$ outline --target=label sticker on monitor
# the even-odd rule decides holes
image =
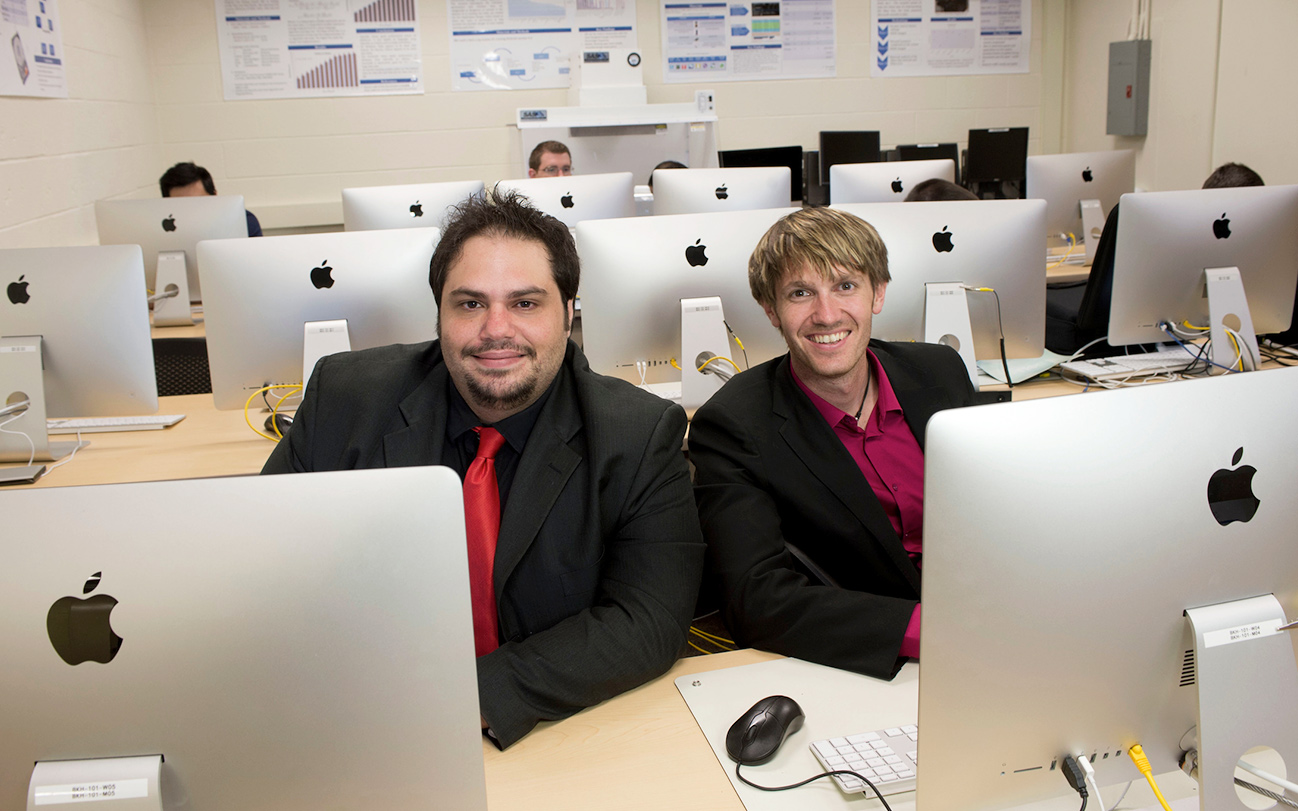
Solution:
[[[54,805],[148,797],[148,781],[145,777],[113,781],[109,780],[68,785],[40,786],[35,788],[35,806]]]
[[[1204,633],[1204,648],[1210,648],[1240,642],[1244,642],[1275,635],[1280,633],[1279,627],[1282,622],[1278,619],[1272,619],[1261,622]]]

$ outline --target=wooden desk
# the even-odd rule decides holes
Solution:
[[[242,411],[217,411],[210,394],[160,397],[159,414],[185,414],[187,419],[165,430],[85,434],[82,438],[92,444],[80,450],[70,462],[49,472],[34,485],[23,486],[50,487],[254,474],[258,473],[274,446],[272,442],[256,435],[246,425]],[[250,416],[260,429],[265,414],[255,410]],[[57,440],[72,439],[64,434]]]
[[[202,313],[195,314],[196,323],[192,325],[168,327],[151,326],[151,338],[184,338],[205,337],[205,326]]]
[[[606,808],[687,811],[742,811],[743,806],[673,682],[682,675],[776,659],[780,656],[752,649],[679,660],[665,675],[616,698],[560,722],[542,724],[519,743],[502,752],[484,738],[483,746],[489,807],[493,811],[552,808],[557,809]]]

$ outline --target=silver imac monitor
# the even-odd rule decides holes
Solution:
[[[716,296],[722,301],[725,320],[746,349],[748,366],[759,363],[786,352],[785,342],[750,293],[747,274],[748,260],[759,239],[774,222],[797,209],[787,208],[584,222],[577,227],[576,242],[582,265],[581,282],[583,349],[594,371],[640,384],[680,383],[682,372],[670,364],[681,355],[681,299]],[[746,368],[742,351],[731,341],[731,356],[741,368]]]
[[[901,206],[883,203],[833,205],[865,220],[877,229],[887,248],[891,277],[882,312],[873,318],[872,335],[883,340],[923,341],[927,283],[959,283],[976,288],[992,288],[997,294],[967,291],[968,313],[977,360],[1000,359],[1000,337],[1003,332],[1007,358],[1039,357],[1044,351],[1046,273],[1044,223],[1045,203],[1038,200],[922,201]]]
[[[132,200],[102,200],[95,203],[95,213],[100,245],[139,245],[143,251],[146,288],[154,291],[158,257],[161,252],[184,251],[186,272],[191,302],[202,301],[195,246],[200,240],[248,237],[244,198],[239,195],[200,197],[179,197]]]
[[[481,196],[484,186],[483,181],[453,181],[444,182],[346,188],[342,190],[344,230],[351,231],[443,226],[448,209],[470,197]]]
[[[1210,299],[1204,295],[1207,270],[1237,268],[1254,333],[1264,334],[1286,330],[1291,322],[1298,270],[1298,185],[1207,189],[1122,195],[1114,263],[1108,339],[1115,346],[1171,340],[1160,324],[1211,326]],[[1214,340],[1214,361],[1221,364],[1222,348],[1231,360],[1235,352]],[[1227,315],[1234,314],[1237,328],[1241,307],[1223,307]]]
[[[6,291],[0,307],[0,407],[26,399],[35,406],[26,416],[7,425],[7,431],[22,430],[46,448],[34,454],[44,462],[68,452],[68,447],[49,455],[45,418],[103,417],[152,414],[159,408],[147,303],[140,290],[144,282],[142,254],[138,245],[5,249],[0,252],[0,282]],[[23,437],[0,433],[0,460],[26,462],[33,449]]]
[[[571,229],[584,220],[635,216],[634,180],[630,172],[555,177],[501,180],[495,188],[501,191],[515,189],[526,196],[535,207],[561,221]]]
[[[1248,618],[1272,594],[1280,615],[1298,615],[1298,557],[1294,541],[1298,507],[1291,490],[1298,479],[1298,432],[1293,431],[1292,406],[1298,399],[1298,369],[1280,369],[1115,391],[942,411],[929,422],[925,447],[923,613],[919,691],[919,757],[917,807],[929,811],[995,810],[1056,796],[1076,798],[1059,770],[1066,755],[1093,757],[1100,787],[1143,781],[1126,753],[1140,743],[1156,776],[1176,771],[1185,749],[1197,748],[1200,758],[1199,808],[1243,809],[1232,782],[1235,762],[1259,743],[1274,747],[1286,761],[1291,781],[1298,758],[1298,685],[1293,634],[1278,630],[1282,620]],[[1184,774],[1161,778],[1165,790]],[[1228,627],[1212,630],[1216,614]]]
[[[437,307],[428,282],[429,264],[441,231],[431,228],[266,237],[254,240],[217,240],[202,242],[198,249],[204,279],[206,332],[214,400],[218,409],[242,409],[252,393],[263,386],[304,384],[305,326],[345,320],[351,350],[396,343],[416,343],[436,338]]]
[[[1083,235],[1082,201],[1099,200],[1098,227],[1102,228],[1106,216],[1122,195],[1135,192],[1135,154],[1133,150],[1112,150],[1107,151],[1028,156],[1026,162],[1025,197],[1047,201],[1047,233],[1053,237],[1071,233],[1079,242],[1089,235],[1098,240],[1099,234]]]
[[[940,179],[955,183],[955,162],[948,159],[844,164],[836,164],[830,168],[830,204],[856,203],[903,202],[915,185],[929,179]]]
[[[654,173],[654,215],[690,214],[762,209],[787,208],[791,205],[790,189],[791,170],[784,166],[770,167],[745,167],[710,169],[679,169]]]
[[[449,468],[424,467],[29,490],[5,494],[5,536],[26,541],[8,545],[0,582],[0,640],[6,663],[0,670],[0,807],[28,808],[29,787],[59,808],[114,807],[126,802],[101,801],[108,786],[132,807],[301,811],[329,808],[426,809],[433,806],[483,811],[486,807],[460,482]],[[74,802],[69,787],[82,785],[89,800],[97,783],[101,802]]]

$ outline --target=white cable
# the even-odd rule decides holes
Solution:
[[[82,442],[81,431],[77,430],[77,443],[73,448],[71,452],[67,457],[52,465],[48,466],[47,473],[69,462],[73,459],[80,448],[89,443]]]
[[[1101,810],[1106,808],[1101,796],[1100,789],[1096,780],[1094,769],[1087,756],[1083,755],[1078,755],[1077,760],[1083,771],[1085,782],[1091,786],[1092,794]]]
[[[26,412],[25,410],[10,417],[0,424],[0,433],[15,435],[21,435],[28,443],[31,449],[29,460],[27,464],[29,466],[33,465],[35,460],[35,445],[33,439],[25,432],[8,430],[4,427],[21,418]]]
[[[1293,347],[1280,344],[1272,340],[1266,339],[1263,344],[1276,351],[1286,353],[1291,355],[1298,356],[1298,347]]]
[[[1298,794],[1298,785],[1290,781],[1267,772],[1249,763],[1242,759],[1237,762],[1238,767],[1266,781],[1281,787],[1286,791]]]
[[[1128,782],[1124,788],[1122,793],[1117,800],[1114,801],[1113,805],[1109,807],[1106,811],[1115,811],[1122,803],[1134,782]]]

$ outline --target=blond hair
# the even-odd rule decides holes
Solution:
[[[773,306],[778,285],[787,273],[809,266],[827,280],[839,275],[839,269],[862,272],[876,289],[890,280],[886,247],[875,229],[862,219],[840,210],[819,207],[800,210],[781,218],[760,239],[747,264],[751,294],[762,306]]]

